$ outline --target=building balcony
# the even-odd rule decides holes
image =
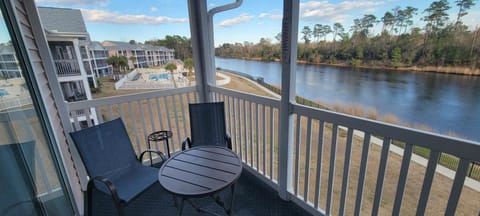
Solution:
[[[77,76],[81,75],[81,71],[77,60],[73,59],[67,59],[63,60],[55,59],[54,61],[57,72],[57,75],[60,77],[71,76]]]
[[[108,53],[105,51],[94,51],[93,54],[94,58],[108,58]]]
[[[281,145],[280,105],[281,101],[277,99],[248,94],[218,87],[209,86],[215,101],[223,101],[225,106],[227,129],[232,138],[233,149],[242,159],[244,166],[244,173],[241,178],[246,178],[243,190],[252,191],[260,185],[266,185],[267,192],[253,196],[246,195],[240,190],[235,198],[237,207],[235,211],[264,212],[263,206],[255,205],[265,200],[279,200],[278,193],[286,192],[291,202],[279,201],[277,206],[290,205],[289,209],[294,209],[314,215],[391,214],[422,215],[459,213],[469,215],[477,214],[480,206],[473,198],[479,197],[480,190],[478,179],[470,178],[471,172],[477,172],[480,168],[472,163],[480,154],[480,144],[473,142],[328,111],[297,104],[293,105],[292,131],[286,131],[293,140],[292,145],[287,147]],[[176,89],[143,93],[68,103],[67,108],[72,115],[79,112],[87,114],[93,110],[97,113],[99,123],[121,117],[129,130],[133,145],[137,153],[146,149],[146,135],[154,131],[164,129],[173,131],[171,151],[180,151],[180,144],[183,139],[190,136],[188,104],[198,102],[198,93],[193,86]],[[291,166],[283,167],[280,162],[282,157],[292,161]],[[153,147],[165,152],[164,143],[155,143]],[[80,120],[74,120],[74,130],[81,129]],[[283,148],[290,148],[286,156],[279,155]],[[287,182],[286,191],[282,191],[281,181]],[[152,188],[149,193],[156,194],[159,188]],[[455,165],[450,167],[445,161],[452,161]],[[424,156],[420,156],[419,152],[429,152]],[[158,195],[151,195],[161,199],[166,199]],[[281,172],[290,173],[282,177]],[[99,211],[105,207],[97,206]],[[85,123],[92,127],[91,122]]]

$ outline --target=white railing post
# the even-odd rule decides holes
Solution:
[[[279,194],[282,199],[287,200],[289,199],[288,192],[292,190],[292,185],[293,147],[293,124],[294,122],[292,109],[291,105],[295,103],[295,83],[298,35],[299,7],[299,0],[285,0],[283,8],[284,8],[282,26],[282,77],[281,102],[279,116],[279,160],[278,172],[279,190]]]

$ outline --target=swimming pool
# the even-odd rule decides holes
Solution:
[[[2,89],[0,89],[0,96],[5,96],[10,94],[6,91],[7,90]]]
[[[169,75],[165,73],[166,74],[153,74],[148,76],[149,80],[154,80],[156,81],[160,79],[168,80],[169,79]]]

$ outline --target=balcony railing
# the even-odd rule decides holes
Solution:
[[[7,111],[3,110],[0,113],[0,124],[6,131],[10,130],[14,131],[19,130],[19,132],[14,138],[2,137],[4,142],[25,142],[34,141],[35,145],[34,154],[39,156],[33,157],[34,163],[30,171],[35,181],[35,189],[37,194],[37,198],[45,202],[62,196],[62,190],[58,181],[57,174],[52,168],[51,170],[52,162],[49,157],[45,157],[45,153],[43,148],[46,144],[41,140],[34,140],[37,138],[36,134],[43,130],[38,122],[39,121],[38,116],[34,109],[25,105],[31,104],[31,98],[23,98],[24,102],[19,101],[19,105],[27,107],[21,108],[17,106],[13,109]]]
[[[96,59],[97,58],[106,58],[108,57],[108,53],[107,55],[106,51],[94,51],[94,53],[93,53]]]
[[[58,76],[62,77],[69,76],[76,76],[81,75],[80,68],[78,63],[77,60],[73,59],[70,59],[66,60],[54,60],[54,61]]]
[[[479,159],[480,144],[416,130],[299,105],[293,105],[293,144],[291,153],[288,157],[293,161],[288,191],[292,201],[316,215],[404,214],[408,215],[439,214],[453,215],[455,212],[468,215],[478,214],[479,204],[476,200],[480,193],[479,182],[467,177],[470,163]],[[232,137],[234,151],[238,153],[247,168],[276,190],[281,190],[278,184],[279,146],[279,100],[215,87],[209,87],[214,93],[216,101],[225,101],[227,130]],[[190,135],[188,105],[198,101],[194,86],[177,89],[151,92],[71,103],[67,105],[71,113],[82,109],[87,114],[91,108],[96,110],[99,122],[121,117],[125,122],[135,149],[138,153],[146,148],[146,136],[153,131],[163,129],[171,130],[175,133],[172,142],[174,151],[180,150],[180,144],[183,138]],[[455,160],[457,164],[453,170],[443,167],[441,158],[445,155]],[[165,151],[164,143],[155,143],[153,147]],[[417,152],[427,152],[427,158],[420,157]],[[78,120],[74,120],[75,130],[79,129],[80,125]]]

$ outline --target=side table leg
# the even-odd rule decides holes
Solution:
[[[231,189],[231,201],[229,209],[227,210],[227,214],[230,216],[233,214],[233,208],[235,193],[236,186],[236,182],[232,184]]]
[[[182,196],[180,203],[179,216],[181,216],[182,215],[184,203],[185,200]]]

